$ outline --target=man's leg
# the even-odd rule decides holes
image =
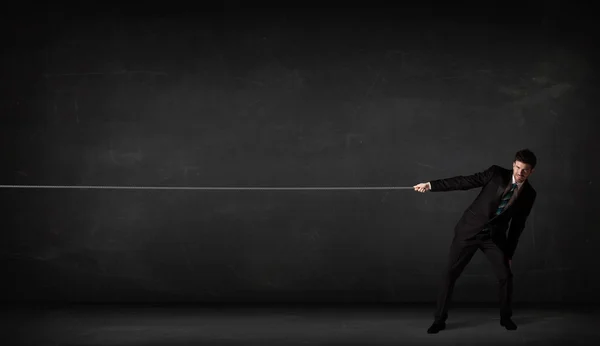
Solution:
[[[437,307],[434,317],[435,317],[435,321],[440,323],[445,322],[448,316],[448,308],[456,281],[472,258],[475,253],[478,249],[478,244],[476,240],[460,240],[455,237],[450,247],[447,266],[445,270],[441,288],[438,296]]]
[[[483,242],[482,249],[491,264],[498,281],[499,296],[501,321],[510,321],[512,327],[507,326],[508,329],[516,329],[516,325],[509,319],[512,317],[512,310],[513,276],[508,260],[501,249],[489,239]]]

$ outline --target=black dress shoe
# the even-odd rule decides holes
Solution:
[[[445,322],[435,322],[428,328],[427,332],[428,334],[432,334],[437,333],[442,330],[445,329],[446,325]]]
[[[500,322],[501,326],[503,326],[508,330],[515,330],[517,329],[517,325],[509,318],[501,318]]]

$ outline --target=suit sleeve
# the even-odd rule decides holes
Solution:
[[[468,176],[457,176],[443,179],[439,179],[430,181],[432,192],[437,192],[459,190],[467,190],[479,187],[481,187],[491,180],[497,167],[493,165],[485,170]]]
[[[519,238],[524,228],[528,217],[534,204],[536,197],[534,194],[528,206],[523,212],[516,215],[512,218],[507,237],[507,246],[505,252],[506,256],[510,259],[513,257],[518,243]]]

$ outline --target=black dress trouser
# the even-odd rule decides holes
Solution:
[[[450,247],[448,263],[443,276],[442,284],[437,301],[437,308],[435,314],[435,320],[441,322],[445,321],[448,316],[448,308],[456,281],[459,277],[478,249],[482,250],[492,265],[493,270],[498,280],[500,311],[501,317],[512,317],[512,311],[511,305],[513,284],[512,280],[513,276],[508,261],[504,253],[491,239],[489,233],[479,233],[475,236],[465,240],[460,240],[455,237]]]

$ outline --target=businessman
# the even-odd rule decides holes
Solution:
[[[535,154],[527,148],[516,152],[512,165],[512,170],[494,165],[481,172],[466,176],[462,175],[415,185],[414,190],[418,192],[438,192],[482,188],[477,197],[463,213],[454,230],[454,236],[450,248],[447,266],[444,273],[433,324],[428,328],[427,333],[437,333],[445,328],[448,315],[448,307],[456,281],[477,250],[482,250],[491,264],[498,281],[500,308],[500,324],[508,330],[514,330],[518,327],[512,320],[511,296],[513,287],[511,265],[518,241],[536,199],[536,192],[528,181],[535,168],[537,161]]]

